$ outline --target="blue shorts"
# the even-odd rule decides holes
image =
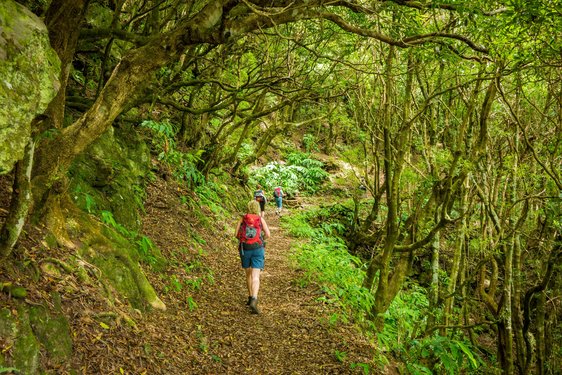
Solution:
[[[243,269],[249,268],[264,269],[265,251],[264,246],[256,249],[250,250],[240,250],[240,256],[242,267]]]

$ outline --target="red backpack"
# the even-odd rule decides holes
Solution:
[[[274,197],[276,198],[283,197],[283,193],[281,187],[276,187],[274,190]]]
[[[263,245],[262,235],[261,230],[262,229],[261,222],[261,218],[259,215],[251,214],[245,214],[239,229],[237,236],[241,244],[244,244],[244,249],[258,248]]]

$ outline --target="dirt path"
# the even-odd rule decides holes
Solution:
[[[312,288],[302,288],[295,284],[299,272],[289,267],[288,255],[291,245],[291,240],[280,227],[279,220],[270,207],[265,218],[271,229],[271,238],[267,243],[265,269],[262,274],[259,301],[261,315],[252,315],[245,305],[247,293],[243,274],[236,251],[228,246],[219,250],[209,258],[209,264],[215,275],[215,283],[199,296],[201,300],[199,308],[195,314],[201,328],[201,336],[209,342],[209,354],[218,357],[216,363],[201,363],[200,373],[265,374],[338,374],[353,373],[349,363],[368,361],[370,348],[355,335],[352,328],[340,326],[330,328],[327,322],[328,313],[323,305],[315,300],[319,294]],[[336,359],[335,352],[346,353],[346,358],[342,363]]]
[[[179,204],[177,191],[161,183],[149,187],[143,233],[153,239],[175,269],[167,274],[146,272],[167,307],[165,312],[151,312],[138,319],[139,326],[134,330],[122,324],[112,326],[110,330],[104,330],[91,319],[72,328],[77,332],[75,368],[79,367],[82,373],[125,374],[362,374],[361,368],[351,369],[351,363],[370,362],[374,349],[350,326],[329,324],[330,307],[318,302],[319,290],[316,286],[300,287],[296,281],[301,271],[290,268],[288,256],[292,241],[280,227],[278,219],[269,205],[266,216],[272,235],[267,244],[265,269],[262,274],[259,301],[260,315],[252,315],[246,305],[247,291],[233,236],[235,219],[220,233],[206,233],[185,205]],[[188,240],[188,232],[199,233],[205,254],[201,257]],[[173,290],[171,279],[179,275],[184,287]],[[200,288],[186,288],[186,280],[202,282]],[[188,297],[198,305],[189,309]]]

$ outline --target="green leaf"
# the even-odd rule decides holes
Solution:
[[[472,352],[463,342],[454,340],[454,342],[468,358],[471,364],[472,368],[476,368],[478,367],[478,363]]]

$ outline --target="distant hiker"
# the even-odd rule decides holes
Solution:
[[[263,217],[265,216],[265,206],[267,202],[267,200],[264,191],[262,190],[262,186],[259,184],[256,185],[256,189],[254,192],[254,199],[259,202],[260,212],[260,216]]]
[[[276,205],[276,214],[280,216],[281,215],[283,196],[284,194],[282,189],[281,186],[278,186],[274,188],[274,190],[273,194]]]
[[[270,232],[267,224],[264,218],[260,214],[260,204],[255,200],[251,200],[248,204],[248,213],[243,215],[236,228],[235,234],[239,241],[239,251],[242,267],[245,271],[248,291],[248,300],[246,305],[249,306],[253,314],[259,314],[259,310],[257,306],[257,301],[260,282],[260,272],[264,269],[265,251],[265,239],[270,238]]]

